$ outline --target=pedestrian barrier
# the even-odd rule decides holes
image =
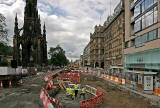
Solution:
[[[93,95],[97,96],[97,89],[88,85],[84,86],[86,87],[86,91],[92,94]]]
[[[160,96],[160,88],[158,88],[157,91],[157,95]]]
[[[43,104],[44,108],[54,108],[54,107],[51,102],[48,96],[48,94],[44,88],[42,88],[40,92],[40,98]]]
[[[138,84],[138,82],[130,81],[132,80],[127,80],[123,78],[118,78],[113,76],[101,74],[101,78],[103,78],[116,82],[116,83],[125,85],[126,84],[133,85],[140,89],[144,88],[143,87],[143,84]],[[160,88],[155,89],[154,87],[153,92],[152,94],[155,95],[160,96]]]
[[[79,73],[90,73],[94,71],[89,70],[72,70],[72,72]]]
[[[50,102],[55,102],[57,104],[58,108],[59,108],[59,101],[53,98],[51,98],[47,92],[48,91],[45,90],[52,90],[50,89],[55,88],[57,87],[55,86],[53,86],[53,81],[51,80],[53,76],[61,72],[63,70],[57,70],[54,72],[49,74],[44,77],[44,81],[48,82],[47,83],[46,89],[42,88],[40,92],[40,98],[44,106],[44,108],[54,108],[53,104]]]
[[[10,79],[9,82],[9,88],[12,88],[12,84]]]
[[[0,84],[0,88],[3,88],[3,82],[1,80]]]
[[[44,77],[44,81],[50,81],[52,77],[58,73],[59,73],[63,70],[60,69],[55,71],[54,72],[49,74]]]
[[[57,78],[57,82],[59,80],[65,80],[63,79],[67,80],[65,79],[69,80],[74,83],[77,82],[79,83],[80,81],[80,75],[77,73],[64,73],[63,75]]]
[[[96,106],[100,104],[101,102],[102,104],[103,98],[103,93],[97,90],[96,88],[86,85],[86,91],[90,93],[95,95],[95,97],[87,100],[82,100],[80,103],[80,108],[91,108]],[[96,90],[96,95],[95,93]]]

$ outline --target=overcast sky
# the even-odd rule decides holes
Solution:
[[[103,24],[107,17],[109,15],[112,13],[115,7],[119,2],[121,0],[37,0],[38,2],[38,7],[39,13],[41,17],[41,24],[43,25],[45,20],[47,31],[47,33],[48,51],[50,47],[55,47],[58,43],[66,52],[67,58],[78,59],[82,53],[84,48],[87,44],[89,41],[89,34],[94,31],[94,26],[96,25]],[[24,11],[25,4],[25,0],[0,0],[0,13],[2,13],[6,18],[7,23],[9,31],[9,36],[11,37],[10,42],[11,46],[12,44],[14,25],[14,21],[16,13],[18,14],[19,26],[20,29],[23,25]]]

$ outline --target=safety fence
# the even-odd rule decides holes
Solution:
[[[44,77],[44,81],[48,81],[51,80],[51,76],[52,77],[58,73],[59,73],[63,70],[59,69],[61,70],[57,70],[52,73],[49,74]]]
[[[80,108],[90,108],[95,107],[102,103],[103,99],[103,93],[97,90],[96,88],[86,85],[86,91],[96,96],[90,99],[86,100],[84,100],[80,101]]]
[[[90,70],[72,70],[72,72],[79,73],[90,73],[94,71]]]
[[[133,81],[122,78],[119,78],[114,76],[101,74],[101,77],[104,78],[105,78],[114,82],[119,83],[117,84],[128,85],[130,87],[135,87],[139,89],[143,89],[144,84],[143,86],[143,84],[139,84],[138,82]],[[154,87],[153,91],[153,95],[155,95],[160,96],[160,88],[155,89]]]
[[[61,76],[56,78],[56,80],[60,80],[65,79],[69,80],[74,83],[77,82],[79,83],[80,81],[80,75],[77,73],[65,73]]]
[[[53,85],[52,77],[61,72],[63,70],[57,70],[53,72],[49,74],[48,74],[44,77],[44,81],[46,81],[47,82],[46,91],[43,87],[41,90],[40,94],[40,98],[44,106],[44,108],[54,108],[53,104],[51,103],[55,103],[57,106],[59,108],[59,101],[49,96],[49,93],[48,95],[47,90],[50,90],[56,87],[54,86]]]
[[[43,88],[42,88],[40,92],[40,98],[43,104],[44,108],[54,108],[53,103],[52,105],[53,102],[57,104],[58,108],[59,108],[59,101],[55,99],[50,97],[46,90]]]

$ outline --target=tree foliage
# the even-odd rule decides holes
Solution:
[[[5,23],[6,18],[0,13],[0,43],[6,44],[8,41],[8,32],[6,22]]]
[[[8,46],[2,43],[0,43],[0,55],[7,56],[12,56],[13,54],[13,48],[10,46]]]
[[[69,62],[69,61],[65,55],[65,52],[58,44],[55,48],[51,47],[49,53],[49,54],[51,57],[50,61],[49,59],[49,64],[50,64],[57,66],[63,66],[68,64]]]

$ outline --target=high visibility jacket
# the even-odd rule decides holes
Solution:
[[[79,87],[78,84],[75,84],[74,87],[75,90],[78,90]]]
[[[86,93],[86,92],[85,88],[82,88],[81,91],[82,93]]]
[[[75,98],[75,92],[72,93],[72,98]]]
[[[66,92],[69,93],[69,89],[71,88],[66,88]]]
[[[73,91],[72,88],[69,88],[69,95],[72,95]]]

